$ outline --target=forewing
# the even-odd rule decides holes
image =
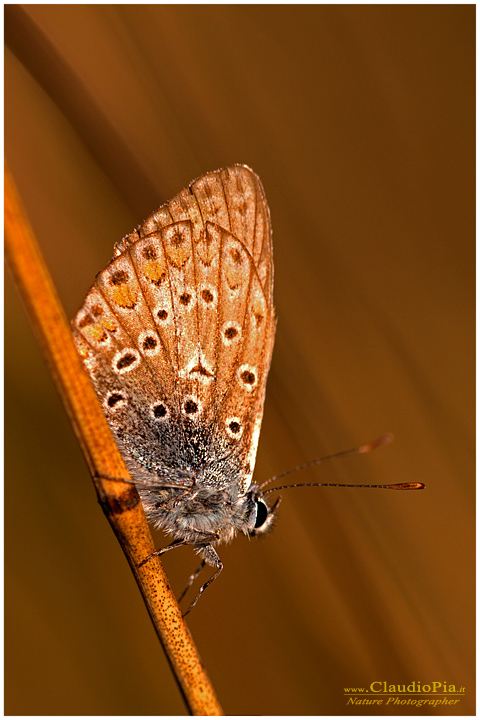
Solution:
[[[183,420],[210,428],[232,446],[242,466],[245,489],[251,482],[263,409],[266,382],[274,340],[273,271],[270,217],[261,182],[249,168],[238,165],[200,177],[152,215],[114,248],[116,257],[99,276],[73,323],[76,341],[116,437],[130,437],[132,446],[148,442],[150,424],[165,429],[174,416],[180,424],[176,435],[181,445]]]

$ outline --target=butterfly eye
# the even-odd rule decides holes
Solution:
[[[263,500],[259,499],[256,504],[257,514],[256,513],[255,529],[262,527],[267,519],[269,513],[269,509]]]

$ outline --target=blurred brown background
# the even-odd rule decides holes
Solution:
[[[227,714],[372,714],[371,708],[346,706],[344,687],[440,681],[466,688],[465,698],[451,708],[381,707],[379,714],[470,714],[474,712],[474,118],[475,7],[470,5],[382,6],[145,6],[19,5],[6,7],[6,155],[69,317],[73,316],[95,276],[109,261],[114,243],[199,174],[236,162],[249,164],[262,178],[273,218],[278,329],[256,470],[258,482],[307,460],[394,432],[395,444],[368,456],[354,457],[297,475],[291,482],[427,482],[427,491],[415,493],[330,489],[286,490],[275,531],[263,543],[240,539],[220,551],[226,569],[187,620]],[[14,715],[181,715],[186,711],[123,555],[96,501],[87,470],[8,276],[6,283],[6,713]],[[182,548],[164,560],[177,594],[198,562],[190,548]]]

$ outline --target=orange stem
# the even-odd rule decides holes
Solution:
[[[188,629],[184,622],[158,556],[142,566],[141,561],[155,551],[153,541],[138,493],[131,482],[109,480],[105,478],[124,478],[128,481],[130,477],[110,431],[89,379],[78,356],[68,323],[32,230],[21,204],[11,174],[5,169],[5,244],[8,262],[45,359],[85,456],[100,502],[129,562],[156,630],[191,714],[209,716],[223,713]]]

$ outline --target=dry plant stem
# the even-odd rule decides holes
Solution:
[[[169,585],[158,556],[139,567],[140,563],[155,550],[142,505],[134,485],[105,478],[129,478],[128,472],[115,444],[93,389],[78,356],[67,321],[32,231],[22,207],[11,176],[7,169],[5,175],[5,246],[10,267],[46,361],[81,446],[94,481],[100,503],[128,559],[159,637],[188,707],[193,715],[223,715],[221,708]]]

